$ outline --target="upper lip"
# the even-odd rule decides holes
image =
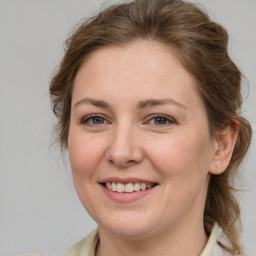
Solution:
[[[132,183],[142,183],[157,184],[157,182],[150,180],[143,179],[139,178],[131,177],[124,178],[116,177],[110,177],[103,179],[98,183],[103,183],[112,182],[125,184]]]

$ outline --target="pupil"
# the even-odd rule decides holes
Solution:
[[[161,117],[157,117],[156,119],[155,117],[155,123],[158,124],[166,124],[166,120],[165,119]]]
[[[93,123],[96,124],[100,124],[104,123],[103,118],[101,117],[96,117],[93,119]]]

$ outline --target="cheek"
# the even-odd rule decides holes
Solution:
[[[83,132],[70,129],[70,133],[68,143],[69,156],[73,175],[84,176],[88,177],[93,175],[97,166],[102,158],[103,152],[102,140],[98,137],[84,136]]]
[[[165,192],[163,197],[164,205],[170,205],[166,208],[167,216],[179,216],[180,213],[185,212],[193,205],[201,209],[204,204],[207,188],[207,179],[210,155],[207,149],[209,146],[207,143],[207,136],[193,136],[177,135],[177,136],[162,141],[158,141],[153,145],[148,145],[151,149],[150,153],[152,162],[154,163],[154,166],[161,175],[163,184],[165,187]]]
[[[74,128],[70,128],[70,131],[68,143],[69,156],[70,160],[74,185],[78,196],[81,202],[89,214],[94,215],[94,210],[93,202],[92,198],[96,198],[95,188],[95,184],[97,184],[97,169],[101,161],[103,147],[102,144],[102,138],[91,138],[89,135],[85,136],[84,132],[78,130]]]
[[[180,177],[181,181],[185,179],[188,180],[200,174],[208,172],[208,166],[210,157],[210,153],[207,148],[209,147],[207,136],[202,136],[198,135],[186,136],[186,132],[185,134],[175,134],[175,136],[167,138],[161,140],[155,140],[155,144],[148,143],[148,151],[149,159],[151,159],[158,171],[166,178],[170,177],[172,180],[175,176]]]

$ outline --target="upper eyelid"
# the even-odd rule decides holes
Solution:
[[[151,114],[153,115],[149,115],[148,120],[151,120],[152,118],[161,117],[173,122],[177,122],[175,118],[169,116],[164,114]]]
[[[97,113],[93,114],[90,114],[82,117],[81,119],[81,123],[82,123],[90,119],[91,118],[100,117],[104,119],[108,122],[109,122],[108,118],[103,114]]]
[[[159,117],[165,118],[166,120],[173,123],[177,123],[176,119],[165,114],[157,113],[153,113],[155,114],[151,114],[146,117],[146,122],[147,122],[154,118]],[[105,114],[99,113],[92,113],[94,114],[89,114],[85,116],[83,116],[80,120],[81,124],[82,123],[90,119],[91,118],[97,117],[101,117],[105,119],[105,121],[110,123],[111,122],[110,118],[108,118]]]

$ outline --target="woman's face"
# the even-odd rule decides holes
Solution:
[[[159,44],[145,41],[137,41],[122,47],[116,46],[103,48],[96,51],[89,56],[80,68],[75,80],[72,101],[68,146],[74,182],[79,198],[86,209],[98,224],[99,228],[120,236],[134,238],[154,236],[160,232],[168,232],[176,227],[186,227],[194,222],[202,221],[204,204],[206,196],[208,183],[208,174],[213,165],[215,142],[210,138],[205,107],[196,89],[191,75],[186,71],[173,51]]]

